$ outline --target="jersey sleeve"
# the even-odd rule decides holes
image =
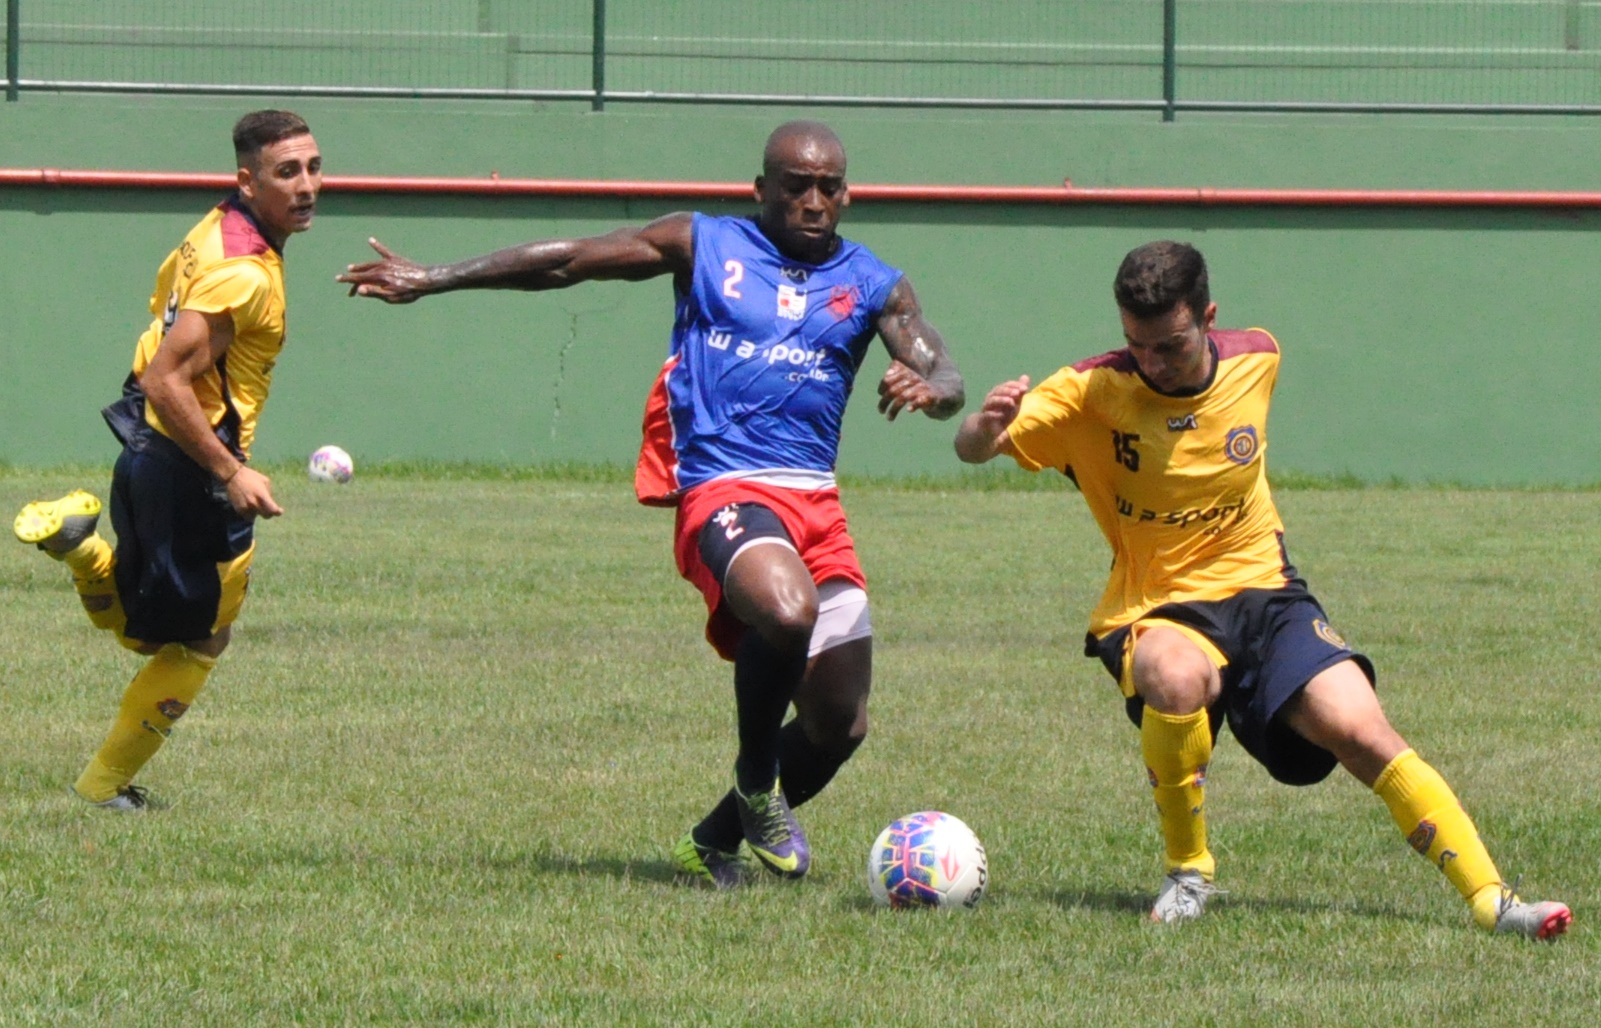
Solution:
[[[228,260],[206,269],[194,280],[180,305],[181,309],[192,310],[203,313],[231,312],[237,331],[243,326],[260,323],[266,318],[273,293],[270,274],[255,260]]]
[[[1083,413],[1089,375],[1069,367],[1060,370],[1029,391],[1022,400],[1018,415],[1007,429],[1015,461],[1026,470],[1037,471],[1047,468],[1064,469],[1073,463],[1069,434],[1066,429],[1069,420]]]

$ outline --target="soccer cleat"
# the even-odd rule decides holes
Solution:
[[[97,808],[124,813],[141,813],[155,808],[146,788],[130,784],[119,788],[117,794],[104,801],[87,801]],[[79,795],[74,788],[74,795]]]
[[[784,797],[779,783],[775,781],[771,790],[748,797],[742,794],[736,784],[734,795],[746,841],[753,853],[768,870],[785,877],[798,878],[805,875],[809,867],[809,848],[803,831]]]
[[[1530,940],[1551,941],[1564,934],[1572,922],[1572,913],[1567,905],[1556,901],[1525,902],[1516,895],[1515,885],[1502,884],[1494,932],[1518,934]]]
[[[1151,921],[1159,923],[1173,923],[1195,919],[1201,916],[1210,897],[1224,892],[1209,881],[1198,871],[1190,869],[1178,869],[1168,873],[1158,897],[1149,916]]]
[[[36,545],[39,549],[58,554],[70,551],[94,534],[102,507],[100,499],[83,490],[75,490],[62,498],[52,501],[37,501],[27,504],[17,516],[14,523],[14,532],[19,541]]]
[[[700,880],[719,890],[732,889],[742,884],[745,869],[744,864],[737,852],[730,853],[696,843],[692,833],[688,833],[675,845],[672,856],[680,871],[687,875]]]

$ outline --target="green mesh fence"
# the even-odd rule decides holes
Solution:
[[[639,101],[738,103],[793,102],[876,105],[1106,107],[1167,109],[1386,108],[1601,111],[1601,0],[1035,0],[982,4],[964,0],[806,0],[802,3],[620,0],[287,0],[251,5],[182,0],[7,0],[19,11],[13,88],[41,89],[571,98],[600,104]]]

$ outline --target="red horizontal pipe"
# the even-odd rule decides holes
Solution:
[[[1066,181],[1060,186],[1039,187],[1013,186],[860,184],[850,187],[854,199],[868,201],[1011,204],[1075,204],[1173,206],[1420,207],[1601,208],[1601,192],[1307,189],[1252,189],[1196,187],[1077,187]],[[752,198],[750,183],[545,179],[354,176],[331,175],[324,178],[324,189],[337,192],[375,193],[744,200]],[[0,168],[0,186],[46,186],[88,188],[227,190],[234,185],[232,174]]]

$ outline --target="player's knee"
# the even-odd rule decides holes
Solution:
[[[1169,649],[1143,658],[1137,651],[1134,669],[1134,684],[1139,694],[1150,707],[1162,713],[1176,715],[1189,714],[1208,706],[1216,693],[1217,671],[1202,653],[1192,649]]]
[[[793,594],[778,597],[762,611],[758,623],[753,626],[771,646],[786,652],[804,651],[809,647],[818,612],[817,599],[814,591],[811,595]]]
[[[202,655],[215,659],[226,649],[231,641],[231,626],[225,626],[208,638],[191,642],[185,644],[188,648]]]

